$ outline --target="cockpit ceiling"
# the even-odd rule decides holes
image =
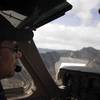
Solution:
[[[23,27],[27,27],[33,29],[35,29],[45,24],[46,23],[47,23],[65,14],[65,12],[71,9],[72,7],[71,3],[70,5],[66,0],[0,0],[0,11],[1,11],[0,13],[4,16],[10,20],[11,20],[12,24],[16,22],[17,21],[16,25],[14,24],[15,28],[16,26]]]
[[[28,17],[26,16],[25,16],[14,11],[9,10],[7,11],[0,11],[0,14],[5,17],[8,21],[10,21],[13,26],[16,27]]]

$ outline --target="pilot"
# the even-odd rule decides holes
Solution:
[[[23,41],[28,41],[32,40],[33,34],[33,32],[29,30],[23,29],[18,29],[13,26],[10,22],[1,15],[0,16],[0,80],[5,79],[3,78],[8,78],[13,76],[15,72],[16,67],[16,63],[17,59],[21,58],[22,57],[22,53],[19,50],[18,46],[18,42]],[[6,100],[6,99],[3,88],[2,87],[1,82],[0,85],[0,100]]]

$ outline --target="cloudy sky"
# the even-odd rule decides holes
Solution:
[[[75,50],[80,49],[83,47],[86,47],[91,46],[97,48],[95,49],[100,49],[100,15],[98,14],[98,10],[100,7],[100,0],[69,0],[67,1],[73,5],[73,9],[65,13],[65,15],[43,26],[37,29],[38,30],[34,32],[34,40],[38,48],[42,48],[57,49],[71,49]]]

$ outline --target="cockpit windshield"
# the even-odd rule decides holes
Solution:
[[[58,67],[59,66],[60,68],[61,63],[64,63],[69,62],[73,63],[77,60],[74,60],[77,59],[84,60],[90,64],[88,65],[92,64],[92,67],[98,68],[96,70],[99,68],[99,63],[98,59],[100,58],[100,36],[100,15],[98,11],[99,11],[100,5],[100,1],[98,0],[87,0],[68,0],[73,6],[72,10],[67,12],[66,13],[65,15],[43,26],[36,30],[34,40],[36,44],[45,63],[49,71],[53,77],[55,77],[56,67],[56,63],[59,63]],[[69,59],[70,57],[70,61]],[[74,59],[72,59],[73,57]],[[62,58],[64,59],[61,59]]]

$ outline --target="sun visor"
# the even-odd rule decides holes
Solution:
[[[55,19],[60,17],[65,14],[65,12],[70,10],[72,7],[71,3],[70,5],[66,0],[15,0],[17,1],[11,0],[0,0],[0,10],[4,11],[6,10],[8,10],[6,11],[11,10],[24,16],[25,16],[24,22],[21,18],[18,19],[22,20],[19,26],[20,28],[22,27],[26,27],[31,29],[35,29],[34,30],[39,27]],[[8,15],[12,16],[15,14],[10,14]]]

